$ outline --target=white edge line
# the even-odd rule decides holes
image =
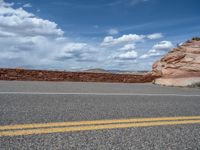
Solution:
[[[177,94],[153,94],[137,93],[55,93],[47,92],[49,93],[45,92],[43,93],[41,92],[0,92],[1,95],[5,94],[12,95],[16,94],[23,95],[94,95],[99,96],[97,95],[102,96],[100,95],[104,96],[108,96],[106,95],[111,96],[176,96],[189,97],[191,96],[196,97],[200,97],[200,95],[193,95]]]

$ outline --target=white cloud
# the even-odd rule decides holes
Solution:
[[[111,46],[123,43],[134,42],[139,42],[144,41],[142,40],[146,37],[144,35],[130,34],[126,35],[124,35],[118,38],[113,38],[113,36],[109,36],[105,37],[102,43],[100,44],[103,46]]]
[[[57,55],[56,53],[55,56],[57,60],[59,60],[63,61],[65,59],[74,58],[78,56],[83,55],[84,52],[84,56],[87,52],[91,51],[92,53],[92,50],[90,46],[85,43],[66,43],[62,45],[58,51]]]
[[[87,44],[85,43],[68,43],[70,44],[66,44],[63,48],[65,52],[70,52],[82,50],[82,49],[87,47]]]
[[[9,7],[14,5],[14,3],[5,3],[4,0],[0,0],[0,6]]]
[[[148,53],[141,56],[139,57],[142,59],[153,57],[165,55],[163,53],[159,52],[151,52],[149,51]]]
[[[124,35],[120,36],[122,37],[115,38],[112,36],[106,36],[101,44],[103,46],[112,46],[124,43],[128,43],[133,42],[131,43],[140,42],[146,39],[150,39],[153,40],[158,39],[163,37],[162,33],[153,33],[155,34],[143,35],[132,34]]]
[[[22,7],[16,8],[18,4],[11,3],[7,3],[1,0],[0,1],[0,67],[20,67],[46,69],[61,69],[80,68],[84,68],[88,66],[92,66],[94,68],[99,67],[113,69],[112,66],[117,69],[134,69],[136,63],[138,59],[138,53],[135,46],[136,46],[137,42],[142,42],[146,40],[151,35],[145,35],[129,34],[120,36],[116,38],[112,36],[106,36],[101,44],[105,46],[99,46],[99,43],[95,43],[76,42],[69,37],[64,37],[64,31],[58,27],[58,26],[55,22],[45,19],[39,17],[34,14],[27,11]],[[162,48],[170,47],[170,43],[163,41],[153,46],[147,55],[154,55],[159,54]],[[114,46],[114,48],[108,46]]]
[[[158,50],[168,50],[173,47],[173,44],[169,41],[161,41],[161,42],[153,46],[153,49]]]
[[[91,46],[85,43],[80,43],[74,42],[67,38],[63,36],[64,33],[62,29],[58,28],[58,25],[54,22],[37,17],[33,14],[28,12],[22,8],[14,8],[13,6],[14,4],[7,3],[1,0],[0,1],[0,66],[13,67],[19,66],[36,67],[40,67],[48,66],[49,69],[52,66],[56,66],[59,68],[68,68],[66,67],[74,64],[66,61],[68,57],[78,61],[85,61],[91,57],[90,53],[92,54],[95,49]],[[60,60],[60,59],[63,58],[62,64]],[[61,63],[63,66],[60,66]]]
[[[137,5],[135,4],[147,2],[150,0],[130,0],[130,4],[133,5]]]
[[[0,37],[8,37],[15,36],[15,34],[13,33],[8,32],[4,31],[3,32],[0,28]]]
[[[138,57],[138,53],[135,51],[130,51],[120,54],[119,55],[114,57],[115,59],[128,60],[132,60],[137,58]]]
[[[23,8],[14,9],[10,6],[5,4],[6,3],[0,3],[0,9],[1,7],[0,12],[1,20],[3,15],[5,18],[6,19],[10,18],[11,19],[10,17],[22,18],[27,17],[31,17],[35,16],[31,13],[26,12]],[[15,20],[13,20],[13,22],[16,21],[14,22],[18,21],[17,19]]]
[[[2,31],[20,36],[34,36],[45,35],[50,36],[48,35],[55,36],[62,36],[64,32],[61,29],[57,28],[57,24],[51,21],[42,19],[37,17],[33,14],[26,11],[22,8],[19,8],[15,9],[10,6],[13,6],[8,4],[10,3],[6,3],[2,1],[1,0],[0,7],[0,27],[1,31]]]
[[[135,49],[135,47],[136,49],[135,44],[127,44],[125,45],[121,48],[119,49],[122,51],[130,51]]]
[[[153,33],[155,34],[151,34],[147,35],[147,38],[152,39],[150,40],[159,39],[163,37],[162,33]]]
[[[25,8],[29,8],[33,6],[29,3],[27,3],[22,6]]]
[[[112,28],[107,32],[111,35],[115,35],[119,33],[120,32],[116,29]]]
[[[57,28],[57,24],[51,21],[38,18],[31,13],[29,13],[22,8],[19,8],[15,9],[10,6],[6,3],[0,3],[0,27],[2,31],[4,31],[17,34],[18,35],[28,36],[41,35],[62,36],[64,32],[61,29]]]
[[[160,43],[156,44],[151,48],[153,49],[151,49],[145,54],[140,57],[141,58],[143,59],[146,58],[160,56],[164,55],[164,54],[172,48],[173,48],[173,44],[169,41],[161,41]]]

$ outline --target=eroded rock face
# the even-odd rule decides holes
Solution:
[[[158,61],[153,64],[153,74],[158,76],[159,75],[162,77],[155,80],[156,85],[157,84],[169,85],[176,86],[186,86],[200,82],[200,40],[193,39],[195,40],[188,41],[183,44],[180,46],[171,50],[171,51]],[[191,79],[194,78],[195,80]]]

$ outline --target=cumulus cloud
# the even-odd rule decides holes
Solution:
[[[119,56],[114,57],[117,59],[128,60],[132,59],[132,60],[138,57],[138,53],[135,51],[129,51],[124,53],[117,55]]]
[[[162,56],[164,54],[160,52],[150,52],[149,50],[149,52],[139,57],[142,59],[153,57]]]
[[[136,35],[138,34],[127,34],[116,37],[112,36],[117,34],[117,30],[110,31],[110,36],[106,36],[103,40],[100,47],[99,43],[94,43],[76,42],[69,37],[64,37],[64,32],[55,22],[41,18],[25,10],[23,6],[18,8],[19,4],[7,3],[2,0],[0,0],[0,67],[19,67],[49,69],[60,69],[83,68],[89,66],[106,68],[109,66],[114,66],[120,68],[120,66],[125,67],[130,69],[135,67],[135,63],[138,59],[138,53],[136,47],[137,42],[142,42],[148,39],[154,40],[160,38],[162,34]],[[142,57],[146,57],[160,55],[161,51],[165,52],[173,45],[168,41],[163,41],[154,45],[150,51]]]
[[[33,6],[29,3],[27,3],[22,6],[25,8],[29,8]]]
[[[9,7],[14,5],[14,3],[5,3],[4,0],[0,0],[0,6]]]
[[[164,55],[164,54],[172,48],[173,48],[173,44],[169,41],[161,41],[160,43],[156,44],[151,48],[153,49],[151,49],[145,54],[140,57],[140,58],[145,59],[143,58],[155,57]]]
[[[29,13],[22,8],[19,8],[15,9],[6,3],[0,3],[0,27],[1,31],[5,31],[11,33],[13,33],[17,35],[26,36],[45,35],[58,36],[62,36],[64,32],[61,29],[57,28],[57,24],[51,21],[38,18],[31,13]]]
[[[62,45],[60,49],[59,50],[58,54],[56,55],[56,59],[59,60],[63,61],[61,60],[65,59],[74,58],[76,54],[79,54],[81,50],[87,46],[87,44],[85,43],[70,43]]]
[[[56,23],[49,20],[43,19],[38,17],[33,14],[28,12],[21,7],[19,8],[13,8],[14,3],[7,3],[2,0],[0,0],[0,62],[1,66],[11,67],[22,66],[37,67],[48,66],[49,69],[50,66],[59,65],[58,60],[62,58],[64,59],[63,62],[66,62],[67,58],[74,58],[74,60],[83,60],[89,59],[89,51],[94,51],[93,47],[85,43],[77,43],[72,41],[64,36],[64,31],[58,27]]]
[[[125,45],[119,49],[119,52],[115,52],[117,53],[112,57],[116,60],[124,60],[122,61],[131,60],[135,60],[138,56],[138,52],[136,50],[135,44],[127,44]]]
[[[124,35],[118,38],[114,38],[113,36],[109,36],[105,37],[102,43],[100,44],[103,46],[111,46],[123,43],[132,42],[141,42],[145,37],[144,35],[130,34],[126,35]]]
[[[151,34],[147,35],[147,38],[152,40],[157,39],[159,39],[163,37],[162,33],[153,33],[155,34]]]
[[[127,44],[125,45],[121,48],[119,49],[122,51],[130,51],[135,49],[135,47],[136,49],[135,44]]]
[[[116,29],[112,28],[107,32],[111,35],[115,35],[119,33],[120,32]]]
[[[159,39],[163,37],[162,33],[152,33],[154,34],[144,35],[131,34],[125,35],[120,36],[122,37],[115,38],[112,36],[106,36],[101,44],[101,46],[112,46],[124,43],[128,43],[133,42],[131,43],[139,42],[144,41],[142,40],[148,39],[152,40]],[[114,35],[114,30],[113,33]]]
[[[94,59],[91,55],[91,53],[92,53],[96,52],[95,48],[92,47],[86,43],[70,43],[62,45],[60,49],[59,48],[58,53],[58,54],[54,56],[56,56],[56,60],[63,61],[63,60],[72,59],[76,59],[78,61],[90,61]]]
[[[153,48],[153,49],[158,50],[168,50],[173,47],[173,44],[169,41],[162,41],[159,43],[154,45]]]

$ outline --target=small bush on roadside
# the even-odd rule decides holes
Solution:
[[[192,40],[200,41],[200,37],[193,37]]]
[[[193,41],[190,40],[188,40],[184,43],[191,43]]]
[[[196,88],[200,88],[200,82],[196,83],[195,83],[189,86],[189,87]]]

